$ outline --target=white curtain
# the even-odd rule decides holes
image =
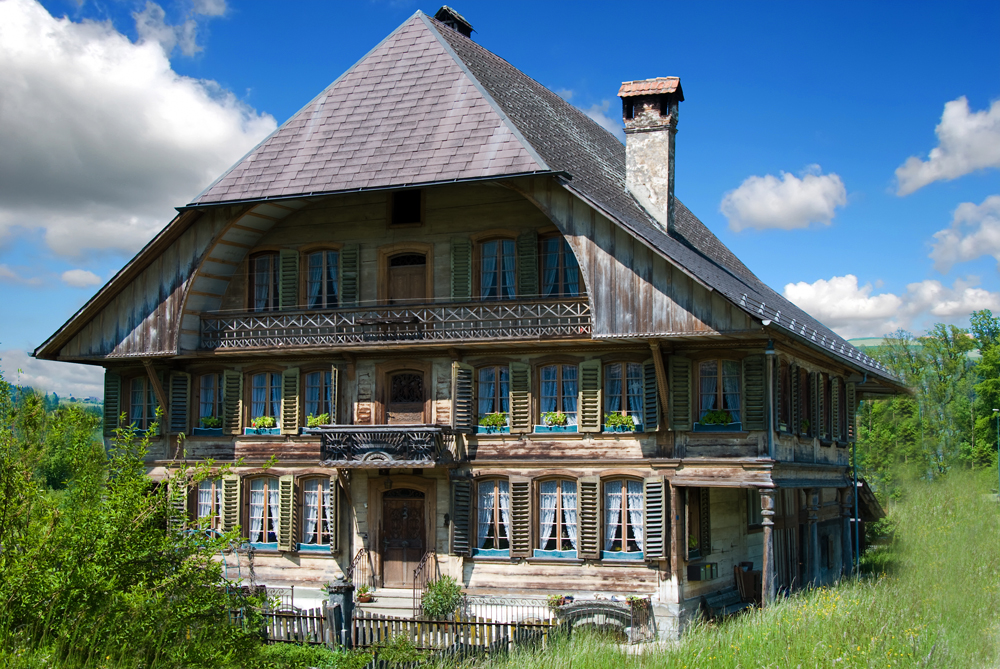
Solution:
[[[319,480],[315,479],[306,480],[303,493],[303,498],[304,524],[302,541],[307,544],[316,543],[315,538],[318,517],[319,497],[320,493],[319,486]]]
[[[320,393],[322,382],[322,376],[323,372],[312,372],[306,375],[305,394],[305,409],[306,415],[318,416],[322,413],[326,413],[321,411],[322,404],[320,400]]]
[[[504,531],[505,536],[509,539],[510,535],[510,506],[509,483],[507,480],[500,480],[498,484],[499,503],[501,516],[501,521]]]
[[[212,515],[212,493],[213,483],[210,479],[199,482],[198,488],[197,511],[197,516],[199,519],[206,518]]]
[[[215,483],[216,503],[214,511],[215,517],[213,520],[213,526],[221,527],[221,517],[223,505],[223,496],[222,481],[218,479]]]
[[[540,537],[539,548],[545,549],[548,542],[552,535],[557,505],[557,481],[543,481],[540,487]]]
[[[493,520],[493,512],[495,500],[496,488],[494,481],[484,481],[479,483],[478,508],[477,547],[484,548]],[[494,541],[493,549],[497,547],[497,542]]]
[[[331,492],[329,480],[324,479],[322,482],[323,518],[323,530],[327,539],[327,543],[333,543],[332,531],[335,526],[335,520],[332,516],[333,511],[331,495],[338,493],[335,487]]]
[[[250,504],[250,519],[249,542],[256,543],[261,541],[262,525],[264,510],[265,493],[263,479],[255,479],[251,481]]]
[[[277,479],[273,478],[268,478],[268,531],[274,533],[275,540],[277,540],[278,529],[280,516],[280,493]],[[267,539],[271,538],[268,535]]]
[[[576,486],[575,482],[562,481],[562,500],[564,523],[573,549],[577,550],[577,501]]]
[[[636,542],[640,550],[644,550],[644,505],[643,482],[628,480],[627,483],[627,503],[630,522]]]
[[[620,518],[622,506],[622,490],[620,481],[605,482],[604,491],[605,525],[605,536],[604,551],[610,551],[614,543],[617,531],[620,525]]]
[[[281,416],[281,391],[280,378],[278,374],[273,373],[268,375],[271,385],[270,393],[271,397],[271,416],[275,417],[277,421]]]

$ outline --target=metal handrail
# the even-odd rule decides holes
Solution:
[[[372,563],[369,549],[363,546],[355,555],[345,575],[346,579],[350,581],[356,588],[360,585],[366,585],[371,590],[375,589],[374,569]]]
[[[433,565],[435,568],[437,564],[435,551],[432,550],[425,553],[414,570],[413,585],[413,617],[419,617],[422,613],[422,598],[429,580],[428,565]]]

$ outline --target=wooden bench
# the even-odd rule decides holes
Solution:
[[[741,611],[754,606],[753,602],[747,602],[743,601],[739,592],[735,589],[726,591],[705,597],[704,603],[710,618],[719,618],[737,613]]]

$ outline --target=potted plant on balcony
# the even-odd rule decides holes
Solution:
[[[508,420],[507,413],[502,412],[488,414],[482,417],[479,421],[477,432],[481,434],[509,433]]]
[[[276,427],[276,421],[274,417],[270,416],[259,416],[251,420],[251,427],[245,429],[245,435],[269,435],[280,434],[280,428]]]
[[[535,432],[577,432],[577,425],[568,425],[568,415],[560,411],[553,411],[551,412],[544,412],[541,417],[544,425],[535,427]]]
[[[731,432],[737,432],[742,430],[742,424],[733,420],[729,411],[723,410],[712,410],[705,413],[701,418],[699,422],[694,424],[694,431]]]
[[[222,419],[215,417],[202,417],[200,420],[200,427],[195,427],[192,432],[192,436],[222,436]]]
[[[641,426],[636,425],[632,416],[624,415],[618,413],[605,414],[604,427],[604,432],[634,432],[641,431]]]
[[[330,417],[330,413],[324,413],[316,416],[309,414],[306,420],[307,426],[301,428],[301,434],[311,434],[316,433],[317,429],[324,425],[329,424]]]

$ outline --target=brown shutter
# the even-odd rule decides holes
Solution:
[[[342,247],[339,260],[340,282],[340,306],[355,306],[359,303],[360,285],[360,253],[358,244],[353,244]]]
[[[168,527],[173,530],[180,531],[186,529],[188,518],[187,500],[188,498],[186,481],[177,477],[169,479],[167,486],[168,504]]]
[[[280,310],[288,310],[295,309],[298,305],[299,261],[299,251],[290,249],[280,249],[279,254],[279,289],[278,294]]]
[[[119,421],[122,408],[121,396],[122,392],[122,380],[120,375],[106,370],[105,378],[103,428],[104,434],[108,436],[112,435],[119,426]]]
[[[517,259],[518,277],[517,296],[523,298],[531,298],[539,295],[538,276],[538,236],[536,230],[530,230],[521,234],[517,239]]]
[[[297,549],[295,526],[295,488],[293,475],[283,475],[278,478],[279,494],[279,518],[277,536],[278,549],[282,551],[291,552]],[[321,522],[321,518],[317,518],[317,522]]]
[[[331,519],[329,546],[331,554],[340,554],[341,550],[340,545],[341,529],[341,488],[339,484],[339,478],[337,474],[334,474],[329,477],[330,503],[328,512]]]
[[[234,530],[240,525],[240,511],[242,503],[241,494],[241,480],[239,475],[224,475],[222,479],[223,492],[222,497],[221,523],[223,532],[229,532]]]
[[[644,559],[648,561],[668,560],[670,545],[669,539],[670,517],[670,508],[668,492],[668,486],[663,476],[654,476],[644,479],[643,542]]]
[[[669,356],[669,397],[670,429],[676,431],[692,431],[692,363],[690,359],[679,356]]]
[[[856,417],[857,405],[856,384],[852,382],[846,384],[846,396],[845,401],[847,402],[846,413],[847,422],[846,431],[847,441],[851,443],[855,442],[857,437]]]
[[[300,372],[299,368],[292,368],[284,371],[282,375],[282,388],[280,430],[281,434],[296,435],[299,431],[299,382]]]
[[[747,356],[743,361],[743,428],[747,430],[766,430],[766,362],[764,354]]]
[[[532,541],[531,537],[532,527],[532,513],[531,484],[530,480],[511,478],[510,483],[510,513],[511,517],[510,540],[510,557],[530,557]]]
[[[330,396],[330,424],[338,424],[339,410],[339,368],[335,365],[331,367]]]
[[[472,278],[473,274],[472,261],[472,242],[467,238],[454,238],[451,242],[451,299],[465,301],[471,299],[472,293]]]
[[[840,408],[840,404],[842,400],[840,391],[841,381],[839,377],[832,377],[831,380],[830,413],[831,420],[830,431],[830,435],[832,440],[843,443],[844,439],[841,433]]]
[[[470,556],[472,547],[472,513],[473,505],[472,501],[473,487],[472,482],[465,480],[457,480],[452,482],[452,510],[453,518],[452,523],[451,554],[458,556]]]
[[[710,488],[703,487],[699,489],[700,519],[700,535],[701,557],[706,557],[712,552],[711,535],[710,504]]]
[[[644,432],[658,431],[660,411],[656,370],[654,361],[650,359],[643,363],[643,412],[642,419]]]
[[[476,419],[477,415],[473,392],[474,382],[474,369],[470,365],[455,361],[452,365],[451,375],[452,411],[452,426],[455,431],[467,434],[475,433]]]
[[[600,432],[602,428],[603,409],[601,375],[602,365],[600,360],[589,360],[579,364],[578,407],[578,432]]]
[[[530,368],[528,364],[513,361],[509,366],[510,384],[509,398],[510,416],[509,422],[511,433],[523,433],[531,431],[532,424],[531,415],[531,387]]]
[[[600,559],[600,497],[600,478],[596,476],[578,478],[578,557],[582,559]]]
[[[169,382],[169,431],[174,434],[187,432],[189,422],[188,418],[191,375],[183,372],[171,372]]]
[[[239,435],[241,429],[242,413],[243,374],[234,370],[225,370],[223,374],[223,426],[225,434]]]

